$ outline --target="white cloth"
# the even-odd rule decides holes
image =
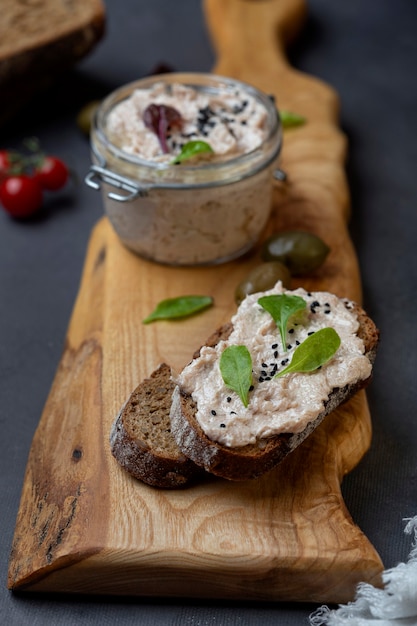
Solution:
[[[309,619],[311,626],[417,626],[417,516],[408,520],[404,531],[408,534],[414,534],[411,551],[407,563],[400,563],[395,567],[383,572],[382,577],[384,588],[378,589],[367,583],[360,583],[357,588],[355,601],[331,610],[326,606],[322,606],[311,614]]]

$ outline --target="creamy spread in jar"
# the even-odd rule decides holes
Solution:
[[[214,348],[202,347],[200,356],[191,362],[178,377],[178,383],[185,392],[191,394],[198,407],[196,418],[209,438],[229,447],[240,447],[282,433],[299,433],[323,410],[325,401],[332,390],[368,378],[373,367],[364,352],[364,342],[356,335],[359,325],[356,314],[349,309],[349,301],[341,300],[334,295],[326,292],[307,292],[302,289],[286,291],[280,282],[271,290],[247,296],[232,319],[233,331],[228,339],[220,341]],[[287,366],[296,347],[312,333],[324,327],[333,327],[341,338],[341,344],[335,355],[321,368],[310,373],[292,373],[276,379],[275,374]],[[238,395],[226,387],[222,379],[219,367],[219,359],[223,350],[231,344],[246,345],[251,354],[253,366],[253,389],[249,395],[249,404],[246,409]],[[301,296],[307,303],[306,310],[290,318],[287,331],[287,345],[283,346],[278,328],[272,317],[257,302],[260,296],[285,293]]]
[[[225,90],[217,92],[199,90],[192,87],[176,83],[168,84],[160,82],[147,89],[136,89],[129,98],[116,105],[109,115],[107,123],[108,132],[112,142],[126,152],[148,160],[159,162],[170,162],[188,141],[202,140],[209,144],[213,151],[211,158],[224,160],[251,151],[262,143],[266,135],[266,110],[255,98],[238,88],[230,92]],[[144,112],[152,104],[173,107],[181,116],[181,124],[178,129],[175,125],[167,130],[167,144],[169,152],[163,153],[157,135],[144,123]]]
[[[276,107],[270,97],[251,86],[234,80],[209,74],[172,74],[143,79],[114,92],[101,104],[94,121],[91,138],[93,165],[86,181],[92,188],[102,188],[106,214],[123,244],[144,258],[171,265],[202,265],[225,262],[240,256],[254,246],[264,229],[270,214],[273,179],[272,172],[281,147],[282,131]],[[150,105],[172,107],[181,114],[181,125],[167,129],[165,152],[157,134],[144,123],[144,113]],[[177,164],[171,163],[188,141],[205,141],[213,151]]]

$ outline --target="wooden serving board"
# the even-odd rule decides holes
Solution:
[[[228,320],[235,309],[233,298],[235,286],[259,260],[256,251],[245,259],[218,267],[185,269],[169,268],[144,261],[123,248],[104,217],[93,231],[60,365],[31,447],[9,567],[9,588],[18,590],[289,601],[344,602],[352,599],[358,581],[378,583],[382,567],[379,556],[349,515],[341,496],[340,482],[368,450],[371,434],[370,418],[364,391],[328,417],[313,435],[272,472],[258,480],[237,484],[215,478],[186,490],[164,491],[151,488],[126,475],[110,454],[108,439],[114,417],[135,386],[164,360],[179,370],[214,329]],[[291,68],[284,55],[285,42],[300,28],[306,9],[302,0],[206,0],[205,13],[218,55],[217,73],[243,79],[276,96],[279,107],[307,116],[306,125],[285,132],[282,166],[288,174],[288,183],[275,186],[272,217],[266,233],[298,227],[318,234],[332,247],[330,256],[319,273],[293,283],[311,290],[326,290],[361,301],[361,288],[357,260],[348,234],[349,196],[344,170],[346,140],[338,128],[338,97],[330,87]],[[161,299],[189,293],[205,293],[215,297],[215,307],[203,314],[181,321],[143,325],[141,321]]]

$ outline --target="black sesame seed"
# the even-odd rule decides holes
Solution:
[[[278,353],[277,349],[274,353],[274,358],[277,358],[278,357]]]
[[[307,292],[307,296],[311,297],[312,295],[312,293],[311,292]]]
[[[294,329],[295,328],[292,328],[288,330],[289,334],[293,334],[295,332]]]
[[[227,426],[223,423],[221,423],[220,426],[220,428],[224,428]]]
[[[287,350],[291,350],[292,349],[292,345],[290,344],[287,345]]]
[[[310,336],[314,334],[314,331],[310,331],[309,333],[308,331],[308,336]]]
[[[231,402],[231,398],[229,395],[227,398],[227,402],[230,403]]]
[[[297,339],[295,343],[297,346],[300,345],[300,343]]]
[[[274,349],[275,349],[279,346],[277,345],[279,344],[276,343],[272,344],[271,348]]]
[[[264,382],[264,378],[263,377],[259,377],[258,382]]]
[[[281,365],[284,366],[288,363],[289,359],[285,359],[281,361]]]
[[[181,133],[181,137],[185,139],[190,138],[197,135],[198,134],[193,131],[192,132],[186,133]]]
[[[325,314],[329,314],[332,312],[330,311],[332,310],[328,309],[324,311]]]
[[[201,109],[199,109],[199,115],[198,117],[202,119],[207,120],[214,115],[215,115],[215,112],[209,107],[211,106],[208,106]]]
[[[211,410],[211,414],[214,416],[217,414],[215,410]]]
[[[253,391],[254,387],[252,384],[249,389],[249,391]]]
[[[267,374],[268,373],[264,370],[263,370],[260,372],[261,376],[266,376]],[[266,364],[265,367],[267,367]]]
[[[265,381],[267,381],[271,380],[271,377],[270,376],[266,376],[265,379]]]
[[[238,414],[234,411],[230,411],[230,415],[235,415]]]
[[[263,368],[267,367],[267,364],[263,362],[261,365]]]

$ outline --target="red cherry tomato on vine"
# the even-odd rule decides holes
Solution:
[[[61,189],[66,183],[69,177],[69,172],[68,168],[64,162],[56,157],[48,156],[43,159],[41,164],[36,171],[35,176],[43,189],[53,191]]]
[[[29,217],[38,211],[42,205],[42,188],[37,180],[26,175],[9,176],[0,184],[0,201],[6,211],[15,218],[22,218]]]

